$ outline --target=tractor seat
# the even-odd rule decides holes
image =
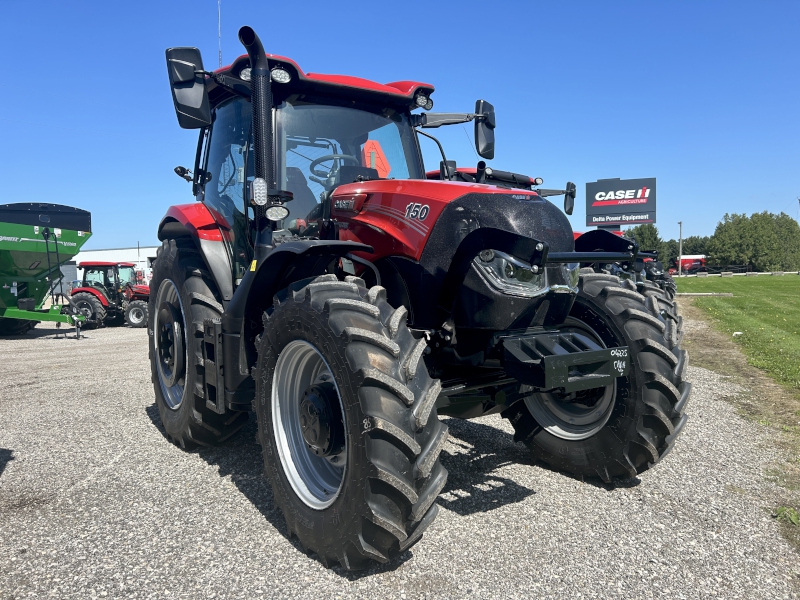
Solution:
[[[293,195],[293,200],[286,206],[291,210],[288,219],[305,219],[312,210],[317,207],[317,200],[309,186],[303,172],[298,167],[286,167],[287,181],[287,188]]]

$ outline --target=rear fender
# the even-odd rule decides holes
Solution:
[[[188,235],[200,239],[222,242],[223,236],[219,226],[206,206],[202,202],[192,204],[176,205],[170,206],[159,226],[158,233],[159,240],[171,239]]]
[[[86,287],[79,287],[72,290],[71,295],[74,295],[81,292],[86,292],[92,294],[98,298],[98,299],[104,307],[108,307],[109,303],[105,296],[100,292],[94,288]]]
[[[225,305],[233,298],[232,268],[230,264],[223,231],[227,236],[228,232],[217,224],[208,208],[200,202],[194,204],[176,205],[169,208],[158,229],[158,240],[163,241],[170,239],[180,239],[191,240],[200,252],[209,270],[212,274]]]

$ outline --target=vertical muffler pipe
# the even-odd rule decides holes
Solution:
[[[255,177],[264,179],[269,189],[277,188],[275,177],[275,166],[273,152],[273,132],[272,113],[273,103],[269,65],[260,38],[250,26],[242,26],[237,36],[247,51],[250,60],[251,74],[251,97],[253,140],[255,159]],[[258,234],[255,247],[271,244],[271,223],[265,216],[266,206],[254,206],[254,212]],[[257,261],[261,258],[257,249]]]

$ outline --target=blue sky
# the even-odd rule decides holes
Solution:
[[[584,183],[601,178],[658,177],[658,227],[664,237],[678,237],[677,221],[682,220],[684,236],[711,234],[724,212],[784,211],[797,218],[800,192],[800,46],[797,39],[800,2],[429,2],[420,3],[304,2],[288,3],[222,0],[222,51],[226,63],[243,52],[235,36],[239,26],[249,24],[259,32],[267,51],[291,57],[306,71],[349,74],[385,82],[410,78],[435,84],[436,111],[471,111],[477,98],[491,100],[497,111],[495,168],[544,177],[546,187],[559,187],[568,180],[577,182],[579,195],[572,223],[576,230],[585,230]],[[172,172],[173,166],[192,164],[197,132],[180,130],[175,119],[166,76],[164,49],[169,46],[199,46],[209,69],[217,66],[217,0],[110,2],[4,0],[0,6],[0,52],[5,68],[0,81],[0,180],[0,202],[49,201],[91,210],[95,232],[89,248],[156,244],[156,225],[170,204],[192,202],[189,186]],[[450,127],[435,132],[461,166],[473,166],[477,159],[471,145],[471,128]],[[435,169],[440,158],[425,145],[427,165]]]

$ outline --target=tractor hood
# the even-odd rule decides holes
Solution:
[[[514,246],[520,248],[517,258],[527,260],[524,248],[532,246],[532,240],[546,244],[552,252],[571,252],[574,248],[572,230],[568,220],[558,207],[531,191],[505,189],[489,185],[423,180],[381,180],[340,186],[333,195],[332,214],[340,224],[340,239],[370,244],[376,251],[363,257],[377,263],[386,282],[398,276],[407,291],[408,299],[389,299],[416,308],[411,317],[415,327],[430,328],[440,326],[442,315],[455,309],[457,324],[467,303],[459,291],[463,286],[477,288],[470,264],[483,247],[492,248],[492,240],[503,240],[495,249],[505,251]],[[514,326],[521,319],[520,308],[526,315],[540,300],[522,302],[518,299],[497,298],[505,312],[494,310],[492,322],[480,323],[481,327],[503,329]],[[548,267],[548,281],[556,286],[569,284],[560,267]],[[506,299],[510,307],[513,301],[516,307],[506,310]]]
[[[552,251],[571,251],[573,247],[571,225],[558,207],[532,191],[503,188],[491,185],[431,180],[377,180],[339,186],[332,195],[332,216],[349,224],[341,239],[358,239],[374,247],[378,256],[397,254],[422,262],[424,253],[440,255],[449,248],[451,255],[459,243],[470,232],[481,227],[490,227],[546,242]]]

